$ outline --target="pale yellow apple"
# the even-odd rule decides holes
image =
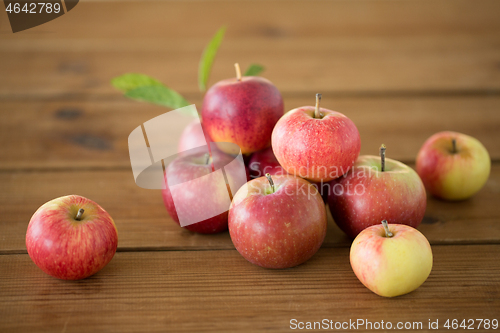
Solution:
[[[372,226],[364,230],[356,237],[351,246],[350,257],[351,266],[358,279],[369,289],[380,296],[391,297],[407,294],[418,288],[428,277],[432,269],[433,257],[430,245],[426,237],[417,230],[409,226],[400,224],[388,224],[388,230],[392,233],[392,237],[386,237],[385,227],[381,224]]]
[[[444,132],[436,133],[427,140],[419,151],[416,161],[416,169],[426,188],[431,194],[442,199],[449,200],[462,200],[470,197],[479,191],[485,184],[490,174],[491,162],[490,157],[485,147],[476,139],[470,136],[456,132],[446,131]]]

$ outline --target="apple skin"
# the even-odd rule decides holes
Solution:
[[[167,168],[167,174],[174,178],[173,181],[181,183],[210,174],[212,171],[213,163],[206,164],[202,162],[205,158],[205,153],[200,152],[189,155],[181,156],[169,164]],[[207,203],[202,200],[204,193],[212,193],[216,197],[224,197],[228,195],[228,188],[225,183],[221,184],[216,184],[208,182],[201,187],[185,183],[179,202],[184,203],[193,207],[192,209],[204,210],[212,203]],[[197,223],[182,227],[190,231],[205,234],[219,233],[227,230],[228,224],[228,211]],[[169,187],[165,186],[162,190],[162,195],[165,206],[168,212],[176,223],[180,225],[179,219]],[[234,157],[225,154],[217,150],[212,150],[212,154],[217,154],[220,164],[224,165],[232,161]],[[198,198],[195,205],[193,205],[193,198]],[[228,174],[228,180],[231,180]]]
[[[264,176],[267,172],[271,175],[284,175],[288,174],[281,166],[275,156],[271,147],[265,149],[252,154],[249,161],[249,165],[250,175],[252,179],[258,178]]]
[[[323,117],[319,119],[314,118],[315,107],[306,106],[289,111],[277,122],[272,134],[272,147],[277,159],[282,167],[289,173],[316,182],[326,182],[339,177],[347,172],[354,163],[360,152],[361,142],[359,133],[355,125],[351,120],[341,113],[322,108],[319,109]]]
[[[272,177],[276,190],[273,194],[271,187],[266,177],[254,179],[241,188],[234,197],[229,213],[229,232],[234,245],[239,253],[250,262],[265,268],[280,269],[293,267],[305,262],[317,252],[323,242],[327,227],[327,222],[325,206],[321,197],[313,186],[305,180],[291,175],[278,175]]]
[[[467,135],[455,132],[447,131],[437,133],[430,137],[422,146],[417,156],[416,163],[416,169],[426,188],[430,193],[436,197],[447,200],[463,200],[469,198],[480,190],[484,185],[489,177],[491,166],[491,162],[490,157],[485,147],[476,139]],[[456,140],[457,153],[452,153],[452,139]]]
[[[389,230],[395,235],[386,238],[384,227],[380,224],[369,227],[362,231],[351,244],[350,257],[351,266],[358,279],[369,289],[380,296],[393,297],[409,293],[422,285],[429,275],[432,269],[433,259],[432,251],[429,243],[425,236],[415,229],[406,225],[398,224],[389,224]]]
[[[95,202],[84,197],[74,195],[70,195],[54,199],[41,206],[33,215],[28,226],[26,236],[26,245],[29,256],[36,265],[46,273],[57,278],[67,280],[81,280],[98,272],[110,262],[116,252],[118,241],[117,231],[113,220],[109,214]],[[80,207],[85,210],[80,221],[75,218]]]
[[[243,154],[249,154],[263,149],[270,146],[272,131],[276,123],[284,113],[284,106],[282,96],[276,87],[269,81],[261,77],[250,77],[242,77],[240,82],[236,78],[223,80],[217,83],[208,90],[203,101],[202,114],[202,121],[207,134],[215,142],[231,142],[239,146]],[[233,154],[238,153],[221,147],[226,153]]]
[[[181,154],[192,149],[203,146],[210,146],[211,139],[206,135],[200,125],[200,119],[195,119],[187,125],[183,131],[179,139],[178,148],[178,152]]]
[[[378,225],[384,218],[390,223],[396,223],[408,225],[416,229],[424,217],[426,206],[426,194],[424,186],[417,173],[406,165],[398,161],[386,158],[384,172],[380,172],[380,157],[376,156],[365,155],[359,157],[351,171],[347,174],[331,182],[329,190],[328,202],[332,216],[336,224],[353,240],[362,230],[373,225]]]

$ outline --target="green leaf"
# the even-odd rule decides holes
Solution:
[[[223,39],[226,30],[226,26],[222,26],[217,32],[205,48],[199,63],[198,82],[200,91],[205,91],[206,89],[213,62],[216,55],[218,49]]]
[[[111,80],[111,84],[116,88],[124,92],[143,86],[162,86],[162,83],[155,79],[146,75],[142,74],[128,73],[123,75],[116,77]]]
[[[125,96],[136,100],[149,102],[151,103],[176,109],[189,105],[189,102],[182,96],[175,91],[165,86],[161,85],[157,85],[155,86],[142,86],[129,90],[125,92]]]
[[[251,64],[244,74],[244,76],[255,76],[265,70],[265,69],[262,65],[256,64]]]

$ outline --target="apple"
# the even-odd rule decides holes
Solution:
[[[229,233],[235,247],[240,254],[250,262],[265,268],[279,269],[293,267],[305,262],[318,251],[326,235],[327,223],[325,206],[315,187],[305,180],[291,175],[279,175],[273,176],[267,175],[250,181],[237,192],[233,199],[229,213]]]
[[[185,153],[190,150],[199,147],[203,146],[207,146],[211,141],[209,137],[205,135],[201,125],[199,119],[195,119],[187,125],[183,131],[179,139],[178,148],[178,152],[181,154]]]
[[[425,282],[431,271],[433,263],[433,257],[430,245],[426,237],[414,228],[401,224],[388,224],[385,220],[382,224],[377,224],[362,231],[352,243],[350,253],[350,263],[355,274],[366,287],[378,295],[386,297],[393,297],[406,294],[416,289]]]
[[[485,184],[490,174],[491,162],[490,157],[485,147],[476,139],[467,135],[455,132],[447,131],[437,133],[430,137],[422,146],[417,156],[416,163],[417,172],[422,179],[426,189],[433,195],[439,198],[447,200],[462,200],[470,197],[479,191]]]
[[[266,148],[266,149],[253,153],[250,158],[249,163],[250,175],[252,179],[261,177],[268,173],[271,175],[283,175],[288,174],[281,166],[275,156],[271,147]]]
[[[276,123],[284,113],[283,99],[277,88],[269,81],[261,77],[241,77],[238,65],[236,63],[237,77],[220,81],[210,88],[204,97],[201,116],[204,128],[211,139],[216,142],[231,142],[239,146],[243,154],[249,154],[263,149],[271,145],[271,133]],[[224,152],[232,154],[237,153],[221,147]]]
[[[330,183],[328,182],[320,182],[314,183],[316,182],[311,182],[311,183],[318,191],[322,198],[324,203],[326,204],[328,203],[328,199],[330,187]]]
[[[227,230],[228,220],[228,212],[231,201],[229,194],[230,189],[238,188],[246,182],[247,178],[243,162],[238,166],[242,169],[243,181],[236,179],[234,172],[227,169],[234,165],[235,158],[222,152],[212,146],[212,156],[202,151],[180,156],[170,163],[166,169],[165,184],[162,194],[166,209],[176,223],[182,226],[179,216],[179,210],[189,221],[183,227],[188,230],[199,233],[208,234],[217,233]],[[220,171],[221,167],[225,167],[229,184],[226,183]],[[174,201],[172,193],[172,186],[181,186],[176,188]],[[212,217],[200,219],[201,216],[207,216],[207,214]],[[220,173],[217,179],[216,171]]]
[[[69,195],[51,200],[40,207],[33,215],[28,226],[26,236],[26,245],[29,256],[36,265],[46,273],[57,278],[67,280],[77,280],[86,278],[98,272],[110,262],[116,252],[118,241],[117,231],[113,219],[105,210],[92,200],[76,195]]]
[[[331,182],[329,190],[328,202],[332,216],[335,222],[350,238],[354,239],[361,231],[370,226],[380,224],[381,219],[385,219],[390,223],[396,223],[408,225],[416,229],[424,217],[426,206],[426,194],[424,186],[417,173],[410,167],[400,162],[385,157],[385,145],[381,146],[381,157],[367,155],[359,157],[349,173]]]
[[[316,182],[326,182],[339,177],[347,172],[355,161],[359,154],[361,144],[359,132],[353,122],[343,114],[319,107],[320,95],[316,94],[316,107],[307,106],[294,109],[285,114],[277,123],[272,134],[272,147],[277,159],[282,167],[289,173]]]

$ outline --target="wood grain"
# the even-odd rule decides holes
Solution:
[[[127,138],[131,131],[142,123],[169,110],[168,109],[128,100],[119,96],[117,100],[107,101],[99,100],[13,101],[3,102],[0,117],[0,170],[11,170],[28,169],[32,170],[49,169],[119,168],[128,169],[130,165]],[[408,162],[414,161],[418,151],[427,138],[438,131],[453,130],[471,135],[479,139],[485,146],[494,160],[500,160],[500,96],[473,97],[469,96],[431,97],[336,97],[329,94],[323,94],[322,106],[344,113],[354,121],[360,133],[362,142],[361,154],[376,154],[381,143],[386,143],[388,157]],[[313,95],[304,97],[285,97],[285,110],[313,104]],[[201,110],[201,98],[194,96],[190,99]],[[167,128],[165,132],[170,133],[172,129]],[[175,128],[179,124],[170,124]]]
[[[428,331],[428,320],[438,320],[442,331],[446,319],[500,318],[500,148],[500,2],[496,0],[447,0],[417,1],[368,0],[348,1],[217,0],[185,1],[164,0],[160,1],[81,1],[75,9],[58,19],[30,30],[11,34],[6,15],[0,15],[0,332],[221,332],[290,331],[290,320],[307,321],[363,319],[368,321],[423,322],[421,331]],[[412,164],[422,143],[436,131],[453,130],[475,136],[486,146],[494,162],[488,183],[474,198],[454,204],[429,198],[425,217],[419,229],[433,244],[434,268],[428,280],[415,292],[393,299],[380,298],[364,287],[354,275],[349,264],[349,240],[329,217],[328,233],[322,248],[312,259],[296,268],[278,271],[262,269],[247,262],[234,248],[227,232],[210,236],[191,233],[177,226],[165,211],[159,191],[140,189],[133,181],[127,146],[128,134],[143,122],[167,111],[163,108],[127,100],[108,83],[112,77],[128,72],[147,73],[182,93],[200,109],[202,96],[197,87],[197,66],[202,49],[222,23],[229,27],[213,68],[210,84],[233,75],[233,62],[239,62],[244,69],[253,62],[265,65],[265,75],[283,92],[286,110],[313,103],[315,92],[323,93],[323,106],[344,113],[356,123],[362,138],[362,154],[376,154],[381,143],[388,145],[387,156]],[[79,282],[59,281],[44,274],[29,260],[24,241],[27,224],[34,211],[44,202],[66,194],[79,194],[97,201],[114,217],[119,233],[119,249],[111,263],[95,276]]]
[[[78,194],[89,198],[97,202],[112,215],[115,221],[119,234],[119,251],[148,250],[166,249],[171,250],[200,249],[233,249],[228,232],[216,235],[199,235],[180,228],[171,219],[166,211],[159,191],[142,189],[135,185],[131,171],[127,170],[122,171],[110,170],[108,171],[86,171],[6,172],[0,173],[0,182],[3,186],[0,197],[0,253],[25,253],[25,235],[28,222],[37,208],[47,201],[60,196],[71,194]],[[500,212],[497,208],[497,204],[500,200],[500,164],[495,163],[486,186],[475,196],[463,202],[451,203],[429,198],[425,219],[419,228],[432,244],[441,244],[500,243]],[[324,243],[324,247],[344,247],[350,245],[350,241],[336,226],[330,217],[328,233]]]
[[[308,1],[306,6],[300,1],[247,1],[212,1],[92,2],[79,3],[78,9],[46,25],[13,36],[4,23],[0,51],[0,97],[5,98],[64,97],[114,94],[108,82],[112,77],[128,72],[142,72],[156,77],[180,92],[197,92],[197,64],[203,48],[211,36],[223,24],[227,24],[228,32],[213,69],[212,83],[234,75],[232,63],[239,61],[244,68],[255,61],[267,67],[265,75],[283,91],[315,93],[319,90],[339,93],[419,93],[459,91],[494,91],[497,95],[500,88],[500,43],[498,18],[500,6],[497,1],[418,1]],[[113,12],[113,19],[109,20],[108,14]],[[22,67],[23,76],[17,75]]]
[[[368,290],[357,279],[350,268],[348,248],[321,249],[311,260],[295,268],[284,270],[266,270],[249,263],[234,250],[216,251],[152,252],[118,253],[108,266],[91,278],[77,282],[60,281],[46,275],[33,264],[27,255],[0,255],[0,312],[2,316],[0,327],[1,332],[87,332],[91,331],[110,332],[181,332],[290,331],[290,319],[301,321],[320,321],[326,318],[335,322],[361,319],[396,323],[400,321],[423,322],[424,331],[428,331],[428,320],[439,320],[441,330],[446,319],[497,318],[500,311],[500,265],[497,259],[500,254],[500,245],[476,245],[472,246],[433,246],[434,264],[430,277],[419,289],[407,295],[391,299],[379,297]]]

